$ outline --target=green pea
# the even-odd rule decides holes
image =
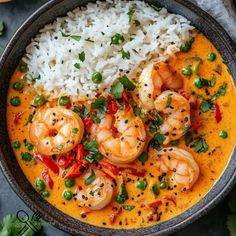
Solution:
[[[45,105],[46,100],[44,96],[42,95],[37,95],[34,99],[34,105],[38,107],[43,105],[44,103]]]
[[[14,141],[13,143],[13,147],[14,149],[18,149],[22,146],[21,145],[19,141]]]
[[[21,156],[24,161],[31,161],[33,158],[32,154],[31,154],[27,152],[23,152],[22,151]]]
[[[27,71],[28,67],[26,63],[23,63],[19,65],[19,70],[24,73],[25,72]]]
[[[21,104],[21,100],[20,100],[19,96],[13,96],[10,101],[11,105],[17,107],[15,106],[19,106]]]
[[[201,78],[196,78],[194,81],[195,88],[196,87],[199,89],[203,87],[203,84]]]
[[[73,193],[71,191],[67,190],[66,189],[63,193],[63,198],[66,200],[71,200],[73,196]]]
[[[69,103],[70,102],[68,97],[66,96],[62,96],[59,100],[59,105],[62,106],[67,106]]]
[[[66,180],[65,181],[64,183],[66,187],[70,188],[74,186],[75,184],[75,180],[72,178],[70,178]]]
[[[143,180],[140,180],[136,183],[136,187],[142,190],[145,190],[146,186],[147,188],[147,183],[145,179],[141,179]]]
[[[167,188],[167,184],[168,185],[166,181],[162,180],[164,181],[161,181],[160,185],[160,189],[164,189]]]
[[[188,52],[191,48],[191,42],[187,42],[183,43],[180,47],[180,51],[183,52]]]
[[[225,139],[229,136],[228,135],[227,131],[223,130],[221,132],[220,130],[219,137],[220,137],[224,139]]]
[[[210,52],[212,53],[209,53],[207,58],[209,59],[207,60],[212,62],[215,61],[216,57],[216,54],[214,52]]]
[[[121,35],[117,33],[118,34],[113,35],[111,38],[111,42],[112,44],[116,44],[116,45],[122,42],[124,42],[124,37]]]
[[[46,187],[46,186],[43,180],[42,180],[38,178],[35,182],[35,186],[38,191],[43,191]]]
[[[100,72],[94,72],[92,75],[92,80],[95,84],[99,84],[102,80],[102,76]]]
[[[190,65],[182,69],[182,73],[183,75],[188,76],[192,75],[192,69]]]
[[[47,198],[50,197],[50,193],[47,189],[45,192],[44,190],[41,194],[41,195],[43,198]]]
[[[12,87],[13,87],[13,89],[17,91],[21,91],[24,87],[24,84],[22,82],[18,81],[14,83]]]

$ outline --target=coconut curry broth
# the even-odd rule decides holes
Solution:
[[[59,174],[54,174],[52,170],[46,167],[55,185],[50,187],[50,183],[42,187],[43,191],[39,191],[49,202],[57,208],[70,215],[81,220],[95,225],[118,228],[134,228],[152,225],[158,222],[167,220],[183,212],[198,202],[212,187],[222,173],[228,162],[231,153],[235,144],[236,112],[236,98],[234,86],[230,74],[221,57],[212,44],[201,34],[198,34],[192,44],[191,49],[187,52],[181,52],[170,58],[169,63],[177,71],[182,74],[182,69],[191,65],[192,73],[196,66],[192,58],[198,57],[202,60],[198,69],[198,76],[193,73],[191,76],[183,75],[184,81],[184,89],[185,93],[192,94],[197,98],[198,106],[202,103],[203,98],[207,99],[216,94],[222,84],[227,83],[226,95],[222,96],[218,96],[216,101],[220,109],[221,118],[217,117],[214,110],[203,112],[199,108],[191,110],[191,114],[192,128],[184,137],[180,138],[179,143],[173,143],[166,146],[177,145],[178,148],[182,148],[193,155],[200,168],[200,172],[198,180],[190,190],[185,191],[181,191],[174,186],[168,186],[168,182],[163,181],[168,175],[161,178],[161,174],[155,166],[155,160],[149,157],[143,164],[138,159],[131,165],[139,170],[145,169],[146,189],[142,190],[136,187],[138,180],[143,180],[143,177],[123,173],[128,197],[124,204],[118,204],[115,200],[118,186],[120,185],[119,176],[117,178],[117,183],[113,183],[115,189],[113,199],[109,205],[101,210],[93,211],[78,206],[77,200],[67,200],[62,197],[63,193],[66,189],[74,193],[80,186],[84,186],[84,179],[83,175],[75,179],[75,185],[69,188],[70,184],[65,185],[63,176],[66,174],[61,167]],[[42,172],[45,166],[41,161],[36,158],[31,159],[27,155],[22,158],[22,152],[29,153],[34,153],[34,148],[30,145],[29,138],[28,125],[33,109],[31,105],[36,94],[27,85],[19,91],[13,88],[13,84],[21,78],[25,71],[24,64],[22,69],[17,68],[10,83],[10,87],[8,97],[8,107],[7,111],[9,135],[18,161],[24,173],[33,186],[35,186],[35,181],[42,176]],[[212,86],[206,86],[200,89],[193,85],[196,77],[210,79],[215,78],[215,85],[212,81]],[[11,100],[15,95],[20,98],[21,104],[13,106]],[[207,58],[210,52],[214,52],[217,57],[213,60]],[[149,191],[156,183],[158,187],[158,191]],[[154,208],[144,205],[153,202],[157,204]],[[201,144],[203,139],[203,144],[207,144],[208,148]],[[123,205],[122,212],[118,209]],[[207,110],[207,105],[201,109]],[[57,164],[57,159],[52,161]],[[115,221],[111,224],[111,218]],[[227,131],[228,137],[225,132],[220,131]],[[162,178],[162,188],[160,185]],[[187,147],[186,142],[190,144]]]

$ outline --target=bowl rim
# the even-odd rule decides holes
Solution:
[[[231,190],[236,182],[236,172],[232,170],[236,170],[236,164],[233,163],[233,156],[236,160],[236,147],[234,147],[229,161],[222,174],[209,191],[201,200],[189,209],[173,218],[153,226],[144,227],[144,233],[139,231],[143,228],[125,230],[105,228],[96,226],[82,222],[86,226],[94,228],[95,231],[78,231],[80,230],[85,230],[77,227],[73,228],[66,225],[60,220],[54,217],[53,213],[49,214],[48,212],[44,216],[45,212],[28,196],[14,178],[4,158],[0,158],[0,168],[4,176],[13,190],[31,210],[41,213],[42,218],[53,223],[57,227],[62,230],[75,234],[91,235],[98,230],[105,233],[102,235],[139,235],[137,234],[146,235],[164,235],[175,232],[196,220],[205,214],[222,200]],[[212,25],[213,29],[221,38],[225,45],[224,46],[231,55],[233,59],[233,65],[236,69],[236,47],[233,41],[219,23],[207,13],[197,6],[190,2],[178,0],[173,0],[177,3],[186,7],[195,14],[204,18],[204,20],[208,25]],[[12,50],[16,39],[24,32],[29,25],[51,8],[64,1],[65,0],[50,0],[44,4],[39,8],[24,21],[11,38],[0,58],[0,70],[4,66],[6,59]],[[213,198],[209,200],[206,198],[221,180],[224,185],[218,195],[216,190],[213,194]],[[169,227],[158,232],[159,226],[172,222],[173,223]],[[227,173],[226,171],[231,164],[231,177],[227,177],[227,181],[224,181],[224,178]],[[177,223],[177,224],[171,221],[177,218],[181,219]],[[0,156],[4,156],[2,153],[1,146],[0,149]],[[235,84],[236,73],[234,76],[234,82]],[[193,214],[189,214],[192,210],[193,210]],[[72,217],[66,215],[69,219]],[[199,210],[194,210],[196,207]]]

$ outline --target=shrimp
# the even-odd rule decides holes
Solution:
[[[190,106],[188,101],[182,96],[175,92],[171,91],[166,91],[162,93],[161,93],[155,101],[154,103],[156,111],[160,113],[164,114],[164,123],[160,125],[160,132],[165,135],[165,141],[162,143],[165,145],[169,143],[171,141],[179,139],[180,137],[184,135],[190,126],[191,125],[190,116]]]
[[[143,122],[141,118],[134,115],[132,108],[124,110],[118,110],[115,115],[105,114],[105,117],[102,119],[100,124],[93,124],[91,131],[92,137],[96,136],[100,152],[107,158],[112,161],[118,163],[128,163],[133,161],[140,155],[143,150],[145,145],[146,133],[145,128]]]
[[[170,179],[173,183],[175,185],[179,187],[183,190],[187,190],[189,189],[194,185],[198,178],[199,174],[199,167],[197,163],[194,159],[192,155],[188,152],[182,149],[173,147],[167,147],[169,148],[165,148],[160,151],[152,150],[150,152],[150,157],[152,157],[156,158],[156,165],[159,171],[163,173],[169,174],[171,173],[172,175]]]
[[[81,119],[77,114],[72,111],[62,107],[55,107],[51,108],[45,107],[41,107],[36,113],[29,127],[29,138],[32,143],[40,154],[48,155],[59,154],[63,154],[68,152],[74,148],[81,140],[83,136],[84,128],[83,123]]]
[[[76,198],[80,207],[87,207],[91,209],[92,210],[99,210],[103,208],[109,204],[112,198],[113,194],[113,185],[112,180],[106,177],[105,173],[99,170],[94,170],[95,177],[94,181],[90,184],[81,189],[82,190],[78,189],[77,193]],[[90,174],[88,171],[86,174],[85,172],[84,179],[85,179],[89,178]]]
[[[162,88],[175,89],[179,89],[183,87],[183,78],[179,74],[175,72],[171,66],[165,63],[161,62],[160,63],[152,64],[147,65],[142,72],[139,78],[140,87],[139,85],[138,88],[138,95],[141,102],[142,109],[143,108],[147,110],[151,110],[154,109],[154,101],[157,96],[162,92]]]

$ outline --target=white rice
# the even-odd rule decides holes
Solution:
[[[191,38],[191,32],[194,28],[187,19],[179,15],[168,13],[166,9],[162,8],[160,12],[156,11],[146,3],[139,1],[123,1],[117,0],[114,2],[98,2],[95,4],[89,3],[86,8],[78,8],[68,13],[66,17],[57,18],[53,23],[45,26],[26,49],[26,53],[23,59],[28,65],[29,69],[29,75],[34,78],[39,77],[33,85],[36,90],[39,94],[44,94],[47,98],[52,99],[64,95],[70,96],[74,99],[79,100],[84,100],[90,98],[94,98],[97,92],[109,91],[110,87],[116,79],[126,74],[131,80],[133,74],[141,69],[146,62],[150,62],[151,60],[160,61],[166,60],[171,55],[179,51],[181,44]],[[126,41],[118,45],[111,44],[111,37],[117,33],[122,34]],[[102,83],[98,85],[94,84],[91,79],[92,73],[96,71],[100,72],[103,77]],[[81,36],[81,38],[78,42],[70,37],[63,37],[62,32],[66,34]],[[130,53],[130,59],[122,59],[121,48],[125,51]],[[85,62],[80,61],[78,55],[84,51],[85,53]],[[127,13],[131,10],[135,11],[130,22]],[[80,63],[80,69],[75,68],[75,63]],[[135,26],[135,20],[141,23],[139,26]],[[85,41],[88,38],[95,42]]]

